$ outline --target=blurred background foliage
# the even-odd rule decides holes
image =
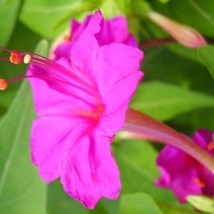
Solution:
[[[111,18],[120,15],[126,16],[129,22],[130,30],[138,40],[140,48],[144,51],[145,56],[141,66],[145,74],[143,81],[139,86],[131,106],[165,122],[180,131],[191,136],[195,130],[203,127],[214,131],[214,82],[212,77],[214,73],[214,49],[211,45],[214,41],[214,0],[208,0],[117,0],[35,0],[0,0],[0,45],[12,49],[17,49],[21,51],[34,51],[40,39],[46,39],[50,44],[57,36],[70,26],[70,18],[81,20],[88,14],[100,8],[105,18]],[[158,155],[159,147],[144,141],[130,140],[122,140],[118,137],[113,144],[113,152],[121,172],[122,190],[120,198],[114,202],[104,199],[100,201],[95,210],[87,210],[80,204],[66,195],[63,191],[59,181],[47,185],[37,176],[36,167],[32,166],[30,159],[29,143],[30,129],[32,120],[35,116],[32,105],[32,97],[27,81],[12,83],[8,90],[1,92],[0,99],[0,213],[17,214],[68,214],[72,213],[79,214],[93,213],[114,214],[154,214],[198,213],[190,205],[180,205],[170,191],[158,188],[153,185],[154,180],[160,176],[154,161]],[[155,46],[143,46],[144,42],[169,37],[167,33],[148,19],[145,13],[145,8],[149,8],[177,21],[195,28],[205,36],[209,45],[201,48],[195,49],[184,47],[174,42]],[[6,61],[1,61],[0,76],[7,79],[26,73],[26,65],[14,66]],[[5,53],[1,52],[1,57],[5,57]],[[43,49],[48,49],[45,45]]]

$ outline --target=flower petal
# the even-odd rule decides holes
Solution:
[[[125,18],[125,17],[120,16],[110,20],[104,21],[101,24],[101,29],[96,35],[96,37],[99,43],[99,45],[103,45],[113,43],[123,43],[129,45],[133,47],[137,47],[137,43],[133,36],[128,32],[128,24],[126,19]]]
[[[95,37],[95,35],[100,29],[100,23],[103,18],[101,14],[97,11],[94,16],[92,16],[88,24],[82,32],[79,37],[76,41],[71,50],[70,55],[70,59],[71,63],[74,67],[78,68],[83,79],[88,78],[94,85],[94,76],[93,71],[95,66],[97,53],[98,53],[99,47],[98,43]]]
[[[185,203],[187,195],[191,195],[202,194],[202,190],[201,186],[196,183],[194,179],[198,179],[198,172],[197,168],[194,168],[194,166],[188,165],[186,166],[184,166],[182,170],[178,171],[177,173],[171,182],[171,186],[172,190],[174,193],[178,198],[181,203]]]
[[[85,85],[85,88],[79,87],[82,83],[79,82],[78,78],[68,78],[68,76],[59,71],[55,74],[53,70],[47,71],[47,68],[40,67],[36,66],[30,66],[28,70],[28,75],[38,77],[44,73],[45,79],[33,78],[30,79],[30,83],[33,90],[33,94],[36,111],[40,116],[48,114],[56,114],[60,111],[61,113],[72,112],[76,109],[80,109],[89,108],[91,103],[92,103],[97,99],[93,97],[95,92]],[[66,68],[70,65],[64,60],[62,59],[57,61],[60,65]]]
[[[140,62],[143,56],[143,54],[139,49],[128,46],[123,44],[118,43],[114,43],[109,45],[105,45],[100,48],[99,54],[97,58],[97,63],[96,72],[95,74],[98,86],[100,92],[103,97],[110,91],[112,91],[117,83],[125,78],[134,74],[139,71]],[[124,91],[128,89],[127,85],[124,89]],[[137,77],[136,81],[138,84],[139,80]]]
[[[76,141],[85,131],[85,130],[89,129],[89,125],[81,123],[81,121],[76,119],[62,117],[53,116],[49,117],[42,117],[34,121],[32,129],[31,142],[32,163],[36,164],[39,168],[39,173],[42,178],[47,182],[49,182],[59,177],[60,176],[59,172],[59,168],[64,160],[67,158],[67,154],[69,150],[73,147]]]
[[[120,185],[119,172],[115,162],[111,154],[110,146],[110,142],[108,138],[101,135],[98,132],[84,138],[80,141],[76,145],[68,156],[67,162],[63,164],[62,171],[61,181],[63,185],[65,191],[72,197],[77,199],[81,202],[88,208],[92,209],[96,204],[101,197],[106,197],[111,199],[115,199],[118,195],[120,190]]]

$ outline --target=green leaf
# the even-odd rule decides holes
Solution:
[[[214,98],[198,92],[195,92],[178,87],[170,84],[152,81],[153,82],[147,82],[139,85],[134,98],[132,101],[131,106],[136,109],[144,112],[160,120],[167,120],[177,115],[194,109],[198,109],[203,107],[207,107],[214,106]]]
[[[182,214],[180,213],[185,214],[198,214],[198,212],[196,211],[184,209],[183,207],[173,206],[166,203],[161,203],[163,202],[156,201],[159,207],[162,211],[165,214]]]
[[[169,2],[171,0],[157,0],[160,1],[160,2],[165,4]]]
[[[0,45],[3,46],[8,42],[12,33],[14,28],[18,10],[20,2],[20,0],[4,0],[0,1],[0,27],[1,31],[0,40]]]
[[[75,18],[79,17],[89,11],[98,8],[102,1],[98,1],[94,0],[90,1],[84,0],[66,0],[68,1],[54,0],[51,1],[47,0],[36,0],[38,1],[30,0],[25,0],[21,14],[20,18],[22,22],[36,32],[43,36],[47,38],[53,39],[62,32],[66,28],[70,27],[70,18]]]
[[[212,46],[207,45],[205,46],[204,46],[198,49],[198,52],[201,59],[203,63],[207,68],[211,74],[214,79],[214,47]]]
[[[124,195],[121,197],[121,201],[120,214],[159,214],[163,214],[163,213],[159,208],[155,201],[148,195],[144,193],[136,193],[134,194],[128,194]]]
[[[69,197],[63,190],[61,183],[60,184],[59,180],[52,182],[48,187],[47,210],[49,214],[57,214],[61,213],[66,214],[70,214],[71,212],[71,211],[76,214],[87,214],[87,210],[83,207],[83,205],[79,203],[75,200]]]
[[[104,199],[101,200],[97,205],[94,210],[90,210],[86,209],[83,205],[76,200],[68,196],[63,190],[61,183],[58,180],[53,182],[48,186],[48,196],[47,207],[48,213],[53,214],[57,214],[61,213],[66,214],[70,214],[72,209],[72,213],[79,214],[101,214],[99,213],[106,214],[115,214],[117,213],[117,209],[118,203],[115,201],[111,201]]]
[[[207,68],[204,66],[195,62],[186,59],[177,55],[168,49],[163,46],[161,47],[157,47],[144,50],[146,56],[143,62],[143,71],[145,71],[145,78],[143,81],[147,80],[164,81],[162,82],[172,83],[181,87],[213,95],[214,96],[213,84],[213,80],[210,76],[209,72],[207,72]]]
[[[205,108],[198,110],[197,109],[190,112],[185,113],[174,118],[173,119],[171,122],[176,129],[176,127],[181,128],[182,126],[182,130],[185,130],[185,133],[189,133],[193,134],[195,131],[195,130],[199,129],[203,127],[208,129],[210,130],[214,130],[214,108],[212,107],[208,107],[210,108]]]
[[[46,194],[46,184],[37,176],[36,168],[32,165],[30,156],[29,145],[30,131],[32,119],[34,115],[31,94],[29,86],[27,82],[23,82],[22,86],[13,103],[7,113],[1,121],[0,124],[0,213],[17,214],[17,213],[26,214],[45,214]]]

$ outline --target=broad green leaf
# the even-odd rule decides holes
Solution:
[[[158,119],[163,120],[167,120],[179,114],[199,108],[206,107],[214,106],[214,98],[201,93],[195,92],[178,87],[170,84],[158,82],[152,82],[154,81],[145,83],[139,85],[134,98],[132,102],[131,106],[136,109],[144,112]]]
[[[121,201],[120,214],[160,214],[164,214],[160,209],[154,200],[148,195],[144,193],[135,193],[133,194],[126,194],[122,196]]]
[[[214,79],[214,47],[212,46],[207,46],[209,45],[205,46],[204,46],[198,49],[198,52],[201,59],[203,63],[207,68],[211,74]]]
[[[79,17],[87,12],[98,8],[102,1],[98,1],[94,0],[90,1],[84,0],[69,0],[65,1],[57,0],[36,0],[38,1],[30,0],[25,0],[22,11],[20,17],[21,21],[29,27],[34,31],[47,38],[53,39],[58,35],[66,28],[70,27],[70,18],[75,18]]]
[[[195,91],[199,91],[203,93],[210,94],[214,96],[213,84],[213,80],[210,76],[209,72],[207,72],[207,68],[204,66],[192,61],[186,59],[177,55],[168,49],[163,46],[162,47],[158,47],[147,49],[145,49],[145,58],[143,61],[143,70],[145,73],[145,77],[142,84],[144,84],[146,80],[152,80],[161,81],[169,83],[172,83],[181,87]]]
[[[79,214],[87,214],[87,210],[83,207],[83,205],[79,203],[75,200],[69,197],[63,190],[61,183],[58,180],[53,182],[48,186],[47,208],[47,210],[49,214],[61,214],[59,213],[68,214],[72,213]]]
[[[0,27],[1,31],[0,38],[0,46],[4,46],[9,40],[14,28],[18,10],[19,8],[20,0],[1,0],[0,3]]]
[[[23,82],[22,86],[13,103],[7,113],[1,121],[0,124],[0,213],[17,214],[17,213],[26,214],[45,214],[46,194],[46,186],[37,173],[36,167],[32,165],[31,161],[29,148],[30,148],[29,138],[32,119],[34,115],[31,94],[29,86],[27,82]]]

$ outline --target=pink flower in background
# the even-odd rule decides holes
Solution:
[[[128,31],[128,24],[126,19],[122,16],[118,16],[110,20],[104,20],[103,17],[99,24],[100,26],[100,31],[95,34],[95,37],[100,46],[112,43],[123,43],[133,47],[138,47],[137,42],[134,38]],[[69,35],[65,35],[64,40],[66,41],[65,42],[59,45],[54,51],[56,58],[64,57],[69,58],[69,52],[73,45],[73,41],[74,41],[79,38],[79,37],[93,17],[93,15],[88,15],[82,23],[77,22],[74,18],[71,21],[71,27]]]
[[[194,195],[203,194],[209,196],[214,196],[214,175],[206,168],[196,160],[187,154],[180,150],[168,144],[160,153],[159,157],[157,159],[157,164],[159,169],[161,173],[161,177],[155,182],[156,185],[165,188],[170,188],[177,197],[181,203],[186,202],[186,196],[190,195]],[[214,157],[214,142],[212,142],[212,135],[213,133],[205,129],[200,129],[194,134],[193,139],[194,142],[206,151],[212,156]]]
[[[140,70],[140,64],[143,54],[139,49],[122,43],[114,43],[122,40],[123,35],[118,35],[117,39],[118,28],[108,31],[108,26],[115,26],[115,19],[111,24],[110,20],[106,26],[100,11],[93,15],[87,18],[82,29],[77,32],[78,24],[73,21],[75,30],[72,34],[75,38],[69,48],[69,52],[63,53],[67,48],[57,51],[58,59],[53,61],[41,56],[35,54],[25,57],[27,62],[31,60],[31,65],[28,71],[28,75],[33,91],[34,100],[36,111],[39,117],[33,123],[31,141],[32,157],[33,163],[39,167],[39,175],[47,182],[51,182],[59,177],[64,189],[67,194],[83,203],[87,208],[93,208],[101,197],[105,197],[109,199],[117,199],[121,187],[119,171],[111,152],[111,143],[116,132],[122,128],[130,100],[143,74]],[[104,45],[104,40],[109,41]]]

